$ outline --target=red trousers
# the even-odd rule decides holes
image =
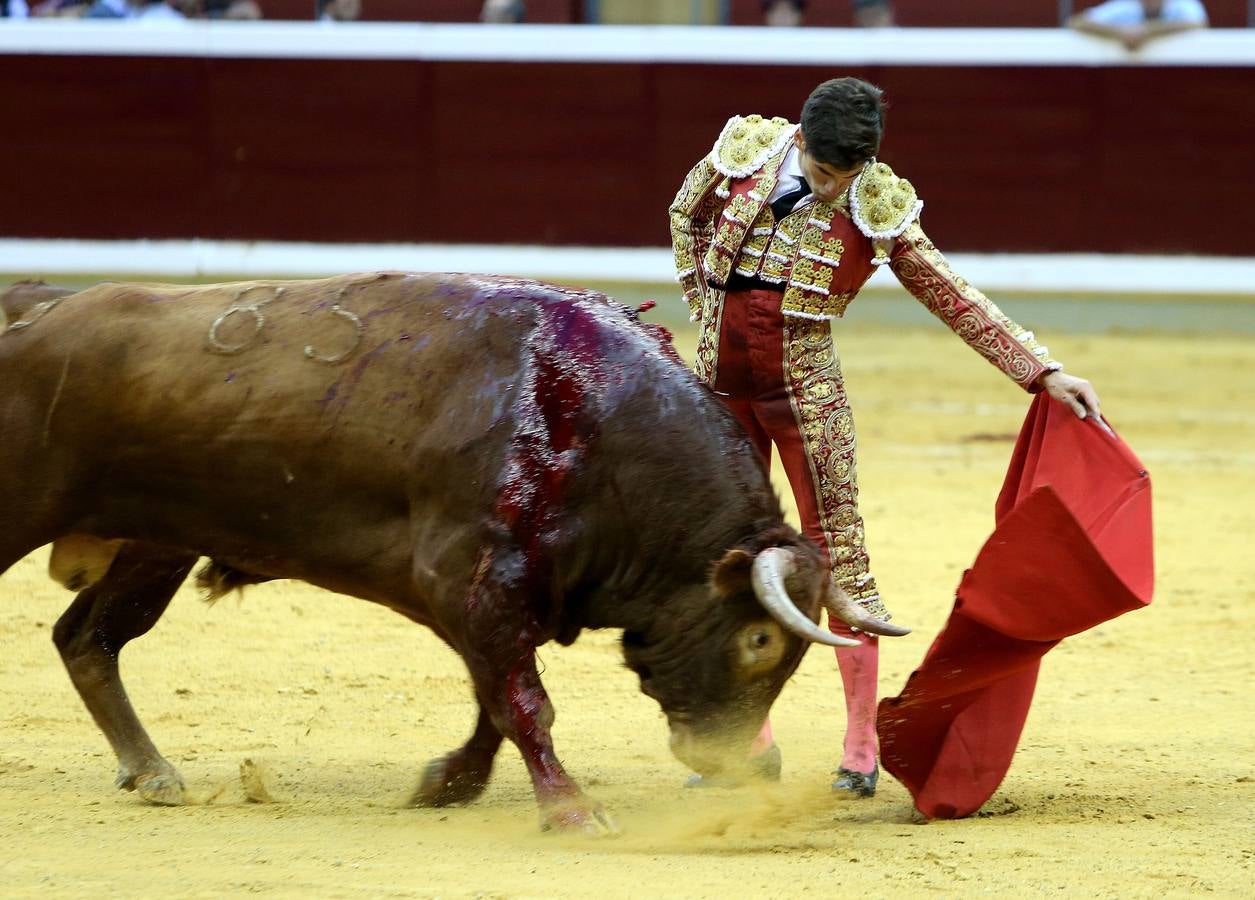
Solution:
[[[874,614],[883,615],[874,579],[870,576],[862,520],[858,513],[854,429],[828,321],[783,316],[780,306],[780,292],[756,290],[728,294],[723,305],[713,389],[735,415],[767,464],[775,444],[798,507],[803,533],[829,555],[836,580],[854,599],[867,605]],[[843,622],[832,626],[837,633],[849,633]]]

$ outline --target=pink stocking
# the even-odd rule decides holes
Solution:
[[[878,671],[878,638],[864,633],[857,633],[862,646],[834,649],[844,688],[847,713],[847,723],[841,767],[854,771],[868,774],[875,768],[877,755],[876,714]],[[840,628],[849,637],[848,629]]]
[[[770,722],[769,718],[764,721],[762,728],[751,744],[750,753],[751,757],[757,756],[772,746],[774,741]]]

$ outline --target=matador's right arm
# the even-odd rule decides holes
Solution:
[[[723,176],[706,156],[689,172],[669,209],[671,238],[676,268],[676,279],[680,284],[690,312],[690,321],[700,321],[703,297],[708,289],[704,268],[704,258],[714,234],[714,224],[723,201],[714,192]]]

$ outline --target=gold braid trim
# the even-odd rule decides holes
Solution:
[[[783,149],[798,127],[779,117],[768,119],[756,114],[744,117],[736,116],[729,119],[716,141],[708,157],[712,165],[724,175],[734,179],[747,177],[760,169],[767,160]]]
[[[845,391],[838,357],[833,344],[829,322],[786,316],[784,323],[783,373],[789,388],[787,393],[795,421],[804,446],[825,547],[831,563],[834,581],[871,614],[886,621],[890,617],[880,597],[874,576],[870,572],[863,520],[858,510],[855,427]]]
[[[703,158],[688,174],[669,208],[671,237],[677,273],[676,277],[682,288],[693,321],[699,321],[706,288],[702,261],[714,235],[714,220],[723,201],[715,195],[715,189],[723,179],[707,158]]]
[[[899,237],[912,223],[917,221],[923,205],[911,183],[897,176],[887,164],[872,160],[865,166],[849,188],[849,200],[851,218],[862,233],[877,242]],[[872,263],[876,265],[885,265],[889,260],[887,250],[876,242]]]
[[[1046,372],[1062,368],[1061,364],[1051,358],[1046,347],[1037,343],[1033,334],[1008,318],[993,302],[951,269],[948,262],[929,239],[918,223],[913,223],[900,237],[892,254],[891,268],[904,287],[931,312],[974,349],[1026,390],[1037,390],[1036,380]]]

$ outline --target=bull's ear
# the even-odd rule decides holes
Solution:
[[[717,593],[727,596],[752,589],[751,575],[754,557],[744,550],[734,549],[727,552],[714,567],[711,579]]]

